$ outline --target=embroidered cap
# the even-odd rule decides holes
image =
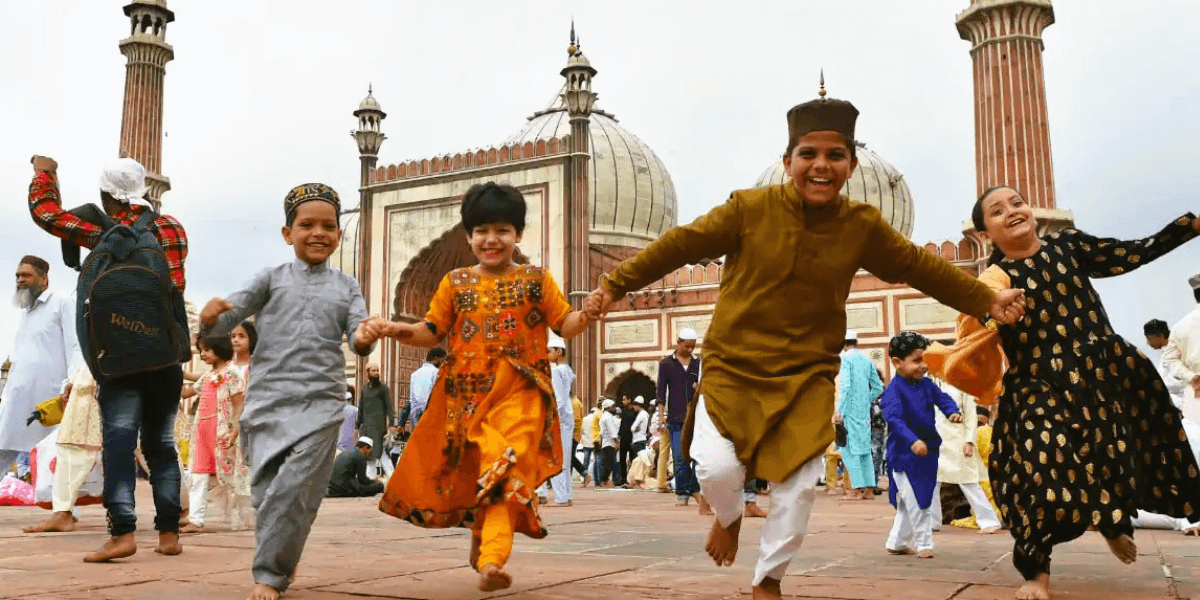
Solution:
[[[841,134],[853,144],[856,121],[859,112],[850,102],[836,99],[827,99],[822,72],[820,85],[819,98],[796,106],[789,110],[787,114],[789,133],[789,145],[804,135],[816,131],[833,131]]]
[[[333,206],[339,218],[341,213],[339,196],[331,187],[320,183],[307,183],[294,187],[287,195],[284,201],[285,219],[290,222],[301,204],[311,201],[320,201],[329,203]]]
[[[903,359],[910,355],[914,350],[928,348],[929,342],[927,338],[913,331],[902,331],[890,340],[888,351],[889,357]]]

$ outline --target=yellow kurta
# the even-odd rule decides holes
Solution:
[[[855,273],[862,267],[887,282],[904,282],[961,312],[983,316],[994,300],[994,292],[949,263],[909,242],[884,221],[876,208],[842,198],[835,210],[806,211],[795,187],[790,183],[735,192],[728,201],[688,225],[677,227],[619,266],[603,284],[615,298],[654,282],[676,268],[707,258],[727,257],[716,306],[703,348],[704,373],[702,388],[708,411],[718,430],[735,444],[739,458],[755,477],[779,482],[825,449],[835,436],[831,423],[834,387],[846,325],[845,305]]]

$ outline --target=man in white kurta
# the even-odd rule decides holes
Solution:
[[[550,358],[554,363],[551,370],[553,390],[555,394],[560,426],[563,451],[563,460],[562,471],[549,480],[554,492],[554,502],[551,506],[567,507],[572,505],[572,488],[570,474],[572,440],[574,436],[574,413],[571,398],[571,389],[576,377],[570,366],[565,361],[566,349],[564,339],[552,334],[547,344]]]
[[[50,398],[61,395],[66,389],[68,378],[81,363],[82,359],[76,335],[74,295],[49,290],[49,263],[35,256],[22,257],[16,273],[17,283],[15,302],[23,311],[19,324],[12,357],[13,363],[0,405],[0,473],[7,473],[14,465],[21,464],[19,476],[28,468],[28,452],[54,429],[43,427],[37,420],[27,426],[27,421],[37,405]]]
[[[1183,415],[1195,422],[1200,422],[1200,369],[1200,274],[1196,274],[1187,280],[1193,291],[1197,305],[1193,310],[1182,318],[1171,328],[1169,342],[1163,350],[1161,365],[1165,371],[1164,376],[1170,375],[1184,382],[1183,399]]]
[[[1166,358],[1171,354],[1176,354],[1174,360],[1178,361],[1177,351],[1171,342],[1171,332],[1166,322],[1156,319],[1148,322],[1143,326],[1147,344],[1153,349],[1160,352],[1156,366],[1175,405],[1183,411],[1186,393],[1192,387],[1171,372],[1184,370],[1180,365],[1172,365],[1173,369],[1167,369]],[[1165,529],[1181,531],[1188,535],[1200,535],[1200,521],[1192,523],[1185,519],[1139,510],[1138,515],[1131,520],[1135,528],[1152,529]],[[1185,415],[1181,422],[1195,456],[1200,462],[1200,424]]]
[[[963,416],[962,423],[953,423],[939,412],[935,411],[935,425],[942,442],[938,465],[937,480],[931,508],[934,530],[939,529],[943,519],[940,490],[942,484],[958,485],[976,517],[981,533],[991,534],[1001,530],[1001,523],[980,483],[980,460],[976,453],[975,444],[978,423],[975,398],[947,384],[943,383],[939,386],[956,402]]]

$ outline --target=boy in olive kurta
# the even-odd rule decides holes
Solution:
[[[677,268],[710,257],[725,255],[725,266],[715,309],[703,350],[705,376],[688,422],[695,425],[690,450],[703,491],[718,515],[706,548],[719,566],[733,564],[742,513],[742,479],[747,476],[774,481],[770,515],[764,525],[761,551],[753,583],[755,598],[779,598],[779,581],[803,538],[819,474],[821,453],[834,438],[832,423],[834,385],[846,324],[845,304],[856,272],[862,267],[887,282],[905,282],[964,313],[1012,321],[1020,311],[1017,292],[1001,292],[1000,296],[944,260],[912,244],[888,225],[875,207],[850,201],[839,192],[856,165],[853,136],[857,110],[848,102],[824,98],[819,99],[797,106],[788,112],[789,142],[783,164],[793,179],[781,185],[735,192],[728,201],[688,225],[676,227],[611,273],[587,300],[594,313],[604,314],[612,300],[649,284]]]

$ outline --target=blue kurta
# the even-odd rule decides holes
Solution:
[[[863,353],[855,348],[842,353],[839,376],[840,388],[838,408],[847,432],[847,445],[842,451],[843,460],[851,477],[851,484],[854,488],[873,487],[875,483],[872,458],[870,414],[872,401],[883,392],[882,384],[874,363]]]
[[[920,509],[928,509],[932,503],[936,480],[941,439],[936,430],[934,408],[940,409],[947,417],[960,412],[956,403],[927,377],[915,382],[899,375],[893,378],[882,397],[883,413],[889,427],[887,447],[889,477],[896,472],[904,472],[912,485]],[[918,440],[924,441],[928,449],[926,456],[918,457],[912,451],[911,446]],[[893,506],[897,505],[895,485],[889,485],[889,499]]]

